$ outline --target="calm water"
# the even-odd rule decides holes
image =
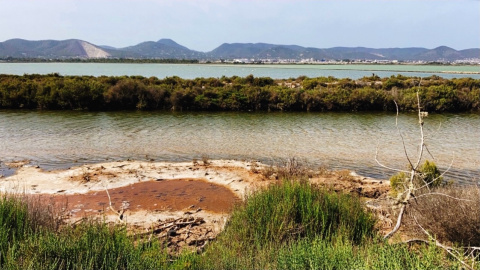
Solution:
[[[325,165],[331,168],[349,168],[362,174],[385,179],[390,173],[386,173],[374,161],[375,153],[378,146],[380,159],[388,165],[403,168],[406,163],[401,143],[395,125],[395,115],[386,113],[177,113],[155,112],[63,112],[41,111],[0,111],[0,161],[28,159],[46,169],[64,168],[85,163],[130,159],[149,159],[171,161],[187,161],[207,155],[213,159],[255,159],[272,164],[289,157],[295,157],[312,165]],[[480,181],[480,114],[443,114],[429,116],[426,120],[427,143],[439,166],[447,167],[453,159],[453,169],[450,177],[464,181]],[[416,115],[401,115],[399,121],[409,150],[413,155],[418,139]],[[8,174],[3,167],[1,174]]]
[[[86,75],[99,76],[104,75],[108,76],[139,75],[147,77],[154,76],[160,78],[164,78],[168,76],[177,76],[187,79],[191,79],[199,77],[244,76],[251,74],[258,77],[263,76],[279,79],[294,78],[301,76],[315,77],[324,76],[333,76],[339,78],[349,78],[356,79],[366,76],[370,76],[374,73],[381,77],[389,77],[393,75],[402,74],[406,76],[424,76],[438,75],[445,78],[462,77],[469,77],[480,79],[480,66],[431,66],[409,65],[245,65],[173,64],[109,64],[87,63],[0,63],[0,74],[14,74],[18,75],[29,74],[46,74],[58,72],[62,75]],[[470,74],[460,74],[465,72]]]

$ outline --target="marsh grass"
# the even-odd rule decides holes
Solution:
[[[445,254],[436,247],[423,245],[416,247],[411,247],[407,245],[390,245],[373,239],[361,245],[357,245],[338,237],[332,241],[326,241],[323,239],[316,238],[312,240],[308,239],[301,240],[279,250],[276,265],[277,269],[457,269],[458,265],[445,259]]]
[[[441,269],[459,269],[459,264],[433,245],[388,244],[382,240],[374,229],[375,217],[366,211],[358,198],[345,194],[339,194],[311,185],[307,181],[295,180],[282,180],[273,185],[249,195],[244,202],[236,207],[225,229],[216,240],[207,245],[203,254],[186,253],[173,256],[168,254],[165,243],[154,238],[150,241],[128,233],[126,225],[110,225],[100,221],[91,220],[76,225],[52,226],[46,221],[54,220],[53,211],[45,211],[41,203],[31,206],[25,196],[2,196],[0,202],[0,269]],[[44,215],[51,217],[37,218]]]
[[[458,263],[449,259],[443,251],[432,245],[425,245],[389,244],[374,230],[375,218],[365,210],[359,199],[351,195],[334,193],[311,185],[305,181],[284,180],[263,190],[250,195],[243,204],[235,209],[225,230],[206,250],[203,256],[193,258],[189,265],[199,269],[440,269],[458,269]]]
[[[148,269],[163,268],[171,264],[165,246],[159,241],[146,241],[129,236],[125,225],[112,226],[100,221],[90,221],[74,226],[59,226],[58,219],[48,207],[49,201],[42,201],[40,197],[33,198],[25,195],[3,195],[0,199],[0,269]]]
[[[294,157],[286,159],[282,159],[275,161],[273,165],[265,166],[259,171],[265,178],[270,179],[282,180],[287,179],[300,179],[304,180],[314,176],[319,173],[310,168],[306,161],[302,161]]]
[[[276,256],[275,251],[298,240],[318,238],[327,241],[339,237],[356,244],[360,244],[374,235],[375,219],[371,214],[364,210],[358,198],[348,195],[334,193],[311,185],[306,181],[296,181],[284,180],[264,190],[259,191],[249,196],[244,204],[236,208],[233,213],[224,233],[208,248],[206,257],[212,257],[211,264],[220,269],[236,266],[244,258],[255,258],[262,257],[261,261],[269,261]],[[267,266],[264,262],[257,265],[246,265],[254,268]],[[219,265],[215,265],[220,262],[213,258],[226,258]]]

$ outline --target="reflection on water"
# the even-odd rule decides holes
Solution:
[[[389,166],[404,167],[406,163],[400,138],[395,127],[395,115],[386,113],[179,113],[157,112],[77,112],[35,111],[0,111],[0,161],[27,159],[45,169],[65,168],[85,163],[130,159],[147,159],[171,161],[187,161],[206,155],[213,159],[255,159],[268,163],[274,163],[283,158],[296,157],[312,165],[325,165],[331,168],[347,168],[369,176],[386,179],[392,172],[386,172],[375,163],[374,159],[377,146],[380,159]],[[428,147],[438,165],[445,168],[453,161],[453,169],[449,177],[465,181],[480,180],[480,115],[470,114],[429,115],[425,123]],[[415,154],[419,139],[415,114],[400,116],[398,120],[410,154]]]

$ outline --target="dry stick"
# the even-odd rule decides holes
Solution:
[[[452,160],[448,168],[441,174],[437,177],[432,180],[433,181],[427,182],[424,181],[425,184],[422,186],[418,188],[417,189],[417,190],[420,189],[427,187],[431,184],[435,182],[437,180],[441,178],[448,172],[449,172],[453,164],[454,160],[452,157]]]
[[[401,225],[406,208],[409,201],[412,197],[415,198],[414,192],[419,189],[414,187],[414,180],[417,173],[422,159],[425,146],[425,139],[423,127],[423,115],[421,110],[419,94],[418,90],[416,94],[417,96],[418,114],[420,130],[420,138],[419,151],[417,159],[414,166],[411,162],[412,168],[410,172],[410,177],[408,183],[408,187],[406,190],[406,194],[405,198],[401,201],[402,205],[397,220],[395,227],[387,234],[384,236],[384,240],[389,238],[398,231]],[[453,198],[459,200],[465,200],[463,199],[455,198],[446,194],[436,193],[429,193],[420,196],[433,195],[441,195]],[[438,177],[435,180],[444,175],[448,171],[449,171],[453,163],[453,159],[448,169]],[[407,158],[408,160],[408,156],[405,151]]]
[[[401,138],[404,151],[406,157],[410,165],[410,167],[413,167],[413,165],[409,157],[406,147],[405,143],[404,138],[400,130],[398,125],[398,121],[399,111],[397,102],[394,99],[394,101],[396,108],[396,118],[395,125],[399,135]]]
[[[409,171],[393,168],[385,165],[378,160],[378,144],[377,147],[375,156],[375,160],[378,165],[386,169],[399,172],[409,173]]]
[[[118,211],[114,209],[112,203],[111,198],[109,194],[108,190],[106,186],[104,186],[109,200],[109,207],[113,212],[117,213],[119,220],[122,220],[123,219],[123,215],[126,209],[122,209],[122,211]]]
[[[410,176],[408,181],[408,185],[405,198],[401,201],[402,205],[399,213],[395,227],[388,233],[384,236],[384,240],[389,238],[398,231],[401,225],[406,208],[409,201],[414,195],[415,190],[414,184],[414,180],[423,155],[425,144],[425,140],[423,128],[423,116],[420,103],[419,92],[417,91],[416,95],[417,97],[418,115],[420,131],[420,139],[418,156],[415,164],[411,163],[411,162],[407,154],[407,158],[411,165]],[[404,148],[406,143],[403,142]]]
[[[448,252],[448,253],[462,264],[468,269],[469,269],[473,270],[474,268],[469,265],[460,258],[457,255],[452,252],[453,248],[448,246],[443,245],[430,235],[430,233],[423,228],[418,222],[415,216],[413,216],[414,219],[416,223],[427,236],[435,242],[435,245],[443,249]],[[425,241],[425,242],[429,243],[426,241]]]
[[[430,152],[425,143],[425,138],[423,128],[423,118],[425,114],[421,111],[419,92],[417,91],[417,96],[418,114],[420,130],[420,140],[418,156],[415,165],[413,165],[409,158],[402,135],[397,124],[397,129],[402,139],[405,154],[411,166],[410,177],[408,183],[408,189],[406,189],[406,195],[402,202],[401,200],[402,205],[395,227],[388,234],[384,236],[384,240],[390,238],[393,234],[397,232],[401,225],[407,204],[412,197],[415,198],[414,192],[419,189],[414,187],[414,181],[415,177],[418,172],[418,168],[422,159],[424,150],[425,148],[433,159],[433,156]],[[445,250],[452,256],[468,269],[474,269],[475,257],[472,262],[472,266],[469,265],[461,259],[458,255],[453,252],[453,248],[444,245],[432,237],[418,222],[415,216],[413,216],[416,223],[429,238],[435,241],[435,245]],[[429,192],[429,193],[420,195],[419,197],[430,195],[436,195],[445,196],[453,199],[465,201],[472,201],[458,198],[446,194]],[[421,239],[414,239],[406,241],[407,243],[417,241],[429,243],[428,241]],[[441,177],[448,171],[449,171],[453,163],[453,159],[448,169],[433,181],[434,181]],[[378,152],[378,147],[375,159],[378,164],[388,169],[388,167],[384,166],[377,160]],[[475,250],[480,250],[480,247],[473,247],[470,256],[472,256]],[[397,120],[398,118],[398,105],[397,107]],[[430,183],[426,183],[427,187]]]
[[[396,108],[396,119],[395,124],[398,132],[402,140],[402,142],[405,154],[412,168],[413,166],[413,164],[411,162],[407,152],[403,136],[400,131],[400,130],[398,126],[398,119],[399,111],[398,106],[396,101],[394,101]],[[375,160],[378,165],[382,167],[390,170],[399,172],[408,173],[408,171],[389,167],[381,163],[378,159],[378,143],[377,146],[375,156]]]
[[[426,196],[435,195],[443,196],[453,199],[461,201],[474,202],[473,200],[457,198],[458,197],[451,196],[447,194],[434,192],[429,192],[431,193],[422,194],[415,197],[418,198]]]

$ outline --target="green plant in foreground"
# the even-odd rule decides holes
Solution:
[[[246,199],[245,203],[235,209],[225,231],[209,246],[201,257],[190,258],[190,264],[193,268],[204,269],[433,269],[458,269],[458,263],[448,259],[444,251],[434,246],[423,245],[412,247],[406,244],[388,244],[377,234],[373,227],[375,220],[365,209],[358,198],[344,194],[339,194],[313,186],[305,181],[295,181],[285,180],[277,184],[252,194]]]
[[[418,185],[418,187],[427,186],[430,188],[435,188],[441,186],[443,182],[443,178],[440,172],[435,163],[430,161],[426,160],[423,165],[419,167],[414,178],[414,183]],[[390,179],[391,192],[393,196],[397,196],[405,191],[406,186],[410,176],[404,172],[399,172],[391,177]]]
[[[312,185],[306,181],[298,181],[284,180],[279,183],[271,186],[264,190],[258,191],[247,197],[245,203],[234,210],[225,231],[206,251],[206,257],[213,259],[208,262],[216,268],[234,268],[239,260],[263,257],[265,261],[269,261],[276,249],[302,239],[309,239],[318,238],[327,240],[339,237],[355,244],[359,244],[373,236],[375,221],[374,217],[364,209],[358,198],[345,194],[337,194]],[[218,258],[226,258],[220,263]],[[256,268],[261,265],[249,265]]]
[[[20,201],[10,196],[4,195],[0,198],[0,266],[4,264],[7,261],[11,251],[17,249],[17,243],[24,240],[31,231],[30,231],[27,207],[26,203]]]
[[[100,221],[92,221],[73,226],[67,226],[60,229],[45,225],[45,220],[56,220],[48,216],[51,212],[43,211],[45,205],[38,204],[25,195],[3,195],[0,199],[0,269],[154,269],[165,268],[170,265],[169,257],[163,244],[155,240],[149,242],[128,235],[125,226],[111,226]]]
[[[92,221],[58,229],[51,227],[32,226],[34,215],[28,213],[36,210],[20,197],[0,197],[0,220],[1,254],[0,269],[440,269],[459,269],[459,263],[450,259],[444,251],[432,245],[417,245],[397,244],[391,245],[379,238],[374,229],[375,218],[364,209],[360,200],[353,196],[331,192],[302,181],[283,180],[274,185],[249,195],[244,202],[235,209],[225,230],[217,239],[209,244],[203,254],[189,253],[172,256],[167,254],[164,243],[156,240],[149,241],[128,234],[125,226],[114,226],[98,221]],[[49,212],[41,212],[43,216]]]

